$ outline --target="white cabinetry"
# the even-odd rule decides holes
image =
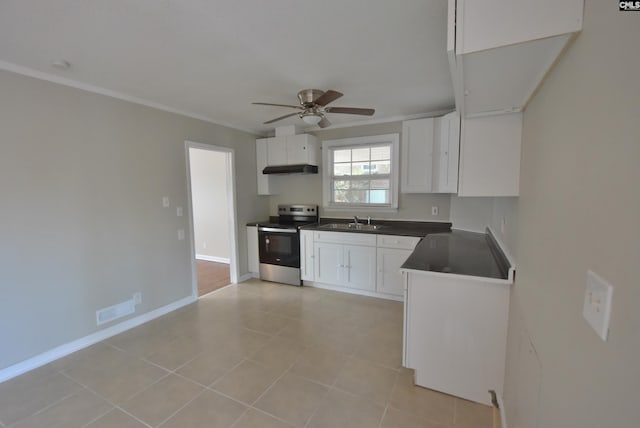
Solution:
[[[276,193],[276,188],[275,177],[261,173],[268,164],[267,153],[268,147],[268,143],[272,138],[256,139],[256,150],[257,172],[257,191],[258,195],[272,195]]]
[[[431,118],[406,121],[402,123],[402,145],[401,150],[402,154],[401,187],[403,193],[430,193],[432,189],[433,139],[434,119]]]
[[[458,171],[460,136],[460,117],[455,111],[442,117],[435,119],[434,128],[433,180],[432,181],[433,193],[456,193],[458,190]]]
[[[315,281],[331,285],[374,291],[376,278],[376,236],[367,234],[326,232],[314,232],[314,259]]]
[[[409,256],[421,238],[408,236],[379,235],[359,233],[308,231],[302,230],[301,235],[301,271],[303,280],[317,286],[401,301],[404,291],[404,280],[399,268]]]
[[[268,174],[263,174],[264,168],[268,166],[274,166],[304,164],[317,165],[319,157],[319,146],[317,138],[308,134],[297,134],[258,139],[256,140],[257,180],[257,191],[258,195],[272,195],[278,193],[278,188],[277,184],[281,178]]]
[[[268,138],[267,141],[267,164],[271,166],[305,164],[317,165],[318,159],[318,143],[316,137],[308,134],[299,134]]]
[[[314,281],[314,250],[313,231],[301,230],[300,233],[300,248],[301,280]]]
[[[522,113],[517,113],[510,114],[462,119],[458,192],[458,196],[519,196],[520,159],[522,124]]]
[[[458,276],[425,272],[407,271],[407,287],[405,298],[404,366],[415,370],[415,384],[485,404],[491,404],[489,390],[495,390],[498,396],[502,396],[504,375],[509,297],[509,284],[505,281],[483,279],[474,277],[462,278]]]
[[[248,271],[255,277],[259,277],[259,259],[258,236],[257,226],[247,226],[247,237],[248,259]]]
[[[403,193],[455,193],[457,189],[460,120],[458,114],[454,112],[442,117],[411,120],[403,122],[402,141],[402,172],[401,188]]]
[[[542,80],[573,35],[582,29],[583,0],[538,0],[534,1],[490,0],[481,1],[469,0],[449,0],[447,46],[457,108],[463,117],[489,113],[497,114],[522,110]]]
[[[396,296],[403,296],[404,292],[404,277],[400,270],[401,266],[411,254],[420,240],[418,237],[387,235],[377,235],[377,272],[376,291],[379,293],[388,294]]]

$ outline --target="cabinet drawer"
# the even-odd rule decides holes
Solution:
[[[371,234],[353,233],[336,232],[314,231],[314,241],[318,242],[341,243],[347,243],[353,245],[376,246],[376,235]]]
[[[377,247],[400,249],[404,249],[413,250],[420,240],[421,238],[417,237],[407,236],[385,235],[377,235]]]

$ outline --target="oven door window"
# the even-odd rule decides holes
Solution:
[[[299,237],[297,233],[283,233],[259,231],[259,253],[260,263],[271,264],[292,267],[300,267]]]

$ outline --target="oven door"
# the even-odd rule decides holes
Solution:
[[[259,245],[259,257],[260,263],[277,265],[298,268],[300,267],[300,259],[299,236],[297,229],[286,229],[263,227],[258,227]]]

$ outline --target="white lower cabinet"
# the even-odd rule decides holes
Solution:
[[[399,268],[409,256],[421,238],[415,237],[338,232],[308,231],[302,230],[301,235],[301,278],[318,286],[324,286],[379,297],[401,300],[404,292],[404,280]]]
[[[411,254],[413,250],[420,240],[420,238],[416,237],[388,235],[377,235],[377,286],[376,291],[379,293],[388,294],[400,297],[404,295],[404,277],[400,270],[401,266]]]
[[[412,253],[412,250],[397,249],[389,248],[377,248],[377,291],[381,293],[389,294],[398,296],[402,296],[404,292],[404,278],[400,271],[400,267]]]
[[[375,290],[376,247],[359,246],[322,242],[316,242],[314,245],[316,281],[328,284],[373,291]]]
[[[446,275],[428,272],[406,271],[406,280],[403,366],[415,369],[415,384],[488,405],[492,404],[488,390],[495,390],[498,396],[503,396],[503,391],[510,284],[505,281],[473,277],[463,278],[458,275]]]
[[[248,271],[256,278],[259,274],[259,259],[258,236],[257,226],[247,226],[247,237],[248,259]]]
[[[304,281],[313,281],[315,276],[314,274],[315,270],[314,265],[314,248],[313,231],[301,230],[300,233],[300,251],[301,279]]]

